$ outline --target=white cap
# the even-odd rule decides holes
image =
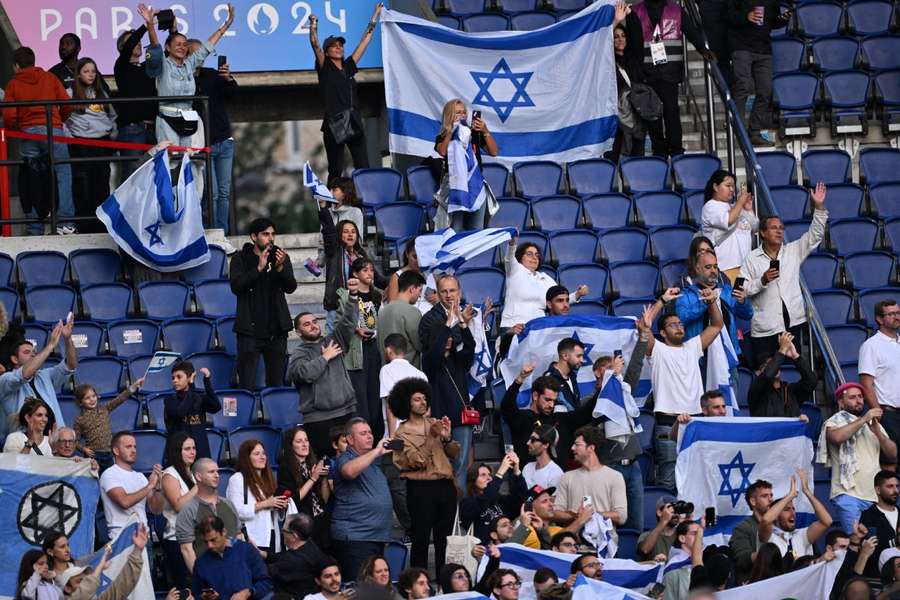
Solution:
[[[893,547],[889,547],[882,551],[878,559],[879,571],[883,568],[885,563],[886,563],[892,558],[896,557],[900,557],[900,548]]]
[[[78,576],[90,571],[90,567],[78,567],[76,566],[65,569],[62,573],[58,574],[55,580],[58,587],[64,589],[72,577]]]

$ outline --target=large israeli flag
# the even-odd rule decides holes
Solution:
[[[133,537],[140,523],[137,517],[132,515],[129,521],[120,531],[119,535],[111,544],[111,552],[101,578],[98,595],[103,593],[116,578],[125,566],[134,548]],[[132,600],[141,600],[154,598],[154,592],[147,551],[145,547],[143,554],[142,570],[134,589],[128,598]],[[78,559],[78,564],[90,565],[95,570],[101,561],[105,549],[102,548],[90,555]]]
[[[584,362],[577,375],[577,380],[583,399],[593,392],[595,384],[592,367],[594,361],[602,355],[612,356],[616,350],[621,350],[627,365],[638,337],[634,319],[629,317],[613,317],[598,315],[571,315],[544,317],[529,321],[522,332],[512,339],[507,359],[499,365],[506,387],[510,387],[524,365],[530,363],[536,364],[535,372],[520,386],[518,401],[520,407],[525,407],[530,403],[532,381],[543,373],[549,364],[557,359],[557,345],[563,338],[572,337],[582,342],[585,347]],[[644,396],[649,388],[649,368],[645,361],[639,389],[633,392],[635,397]]]
[[[469,33],[458,31],[389,9],[382,12],[382,46],[391,152],[423,156],[433,156],[435,139],[441,128],[441,108],[451,98],[462,98],[470,111],[479,109],[499,148],[497,160],[508,165],[527,159],[542,159],[563,162],[599,156],[610,144],[618,125],[617,94],[612,36],[614,9],[613,0],[600,0],[568,19],[536,31]]]
[[[758,600],[762,599],[819,600],[829,597],[836,577],[845,557],[846,551],[841,550],[836,553],[836,558],[830,561],[817,563],[808,567],[787,573],[783,575],[716,593],[717,600]]]
[[[94,549],[94,528],[99,492],[99,484],[87,461],[76,462],[70,459],[11,453],[0,453],[0,539],[4,540],[0,546],[0,599],[15,597],[17,572],[23,553],[29,549],[40,547],[46,534],[52,531],[61,531],[67,535],[73,556],[85,554]]]
[[[676,482],[680,498],[694,503],[696,515],[708,507],[716,507],[717,525],[705,530],[705,541],[725,544],[735,525],[750,515],[751,511],[744,498],[745,491],[754,481],[762,479],[772,483],[774,498],[781,498],[789,492],[791,477],[796,477],[796,469],[803,468],[812,474],[813,447],[811,439],[805,435],[806,424],[798,419],[776,418],[720,417],[716,418],[695,418],[679,429],[678,450],[676,465]],[[814,513],[808,500],[801,494],[794,502],[797,513],[797,527],[804,527],[814,521]]]
[[[160,150],[153,158],[142,165],[97,208],[96,215],[104,224],[117,245],[139,262],[152,269],[163,272],[176,272],[208,262],[210,255],[204,234],[200,201],[194,181],[194,173],[187,154],[182,156],[179,179],[175,187],[172,183],[168,153]]]

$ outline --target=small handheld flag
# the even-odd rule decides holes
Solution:
[[[308,161],[304,164],[304,186],[310,189],[315,199],[334,203],[338,203],[326,185],[324,185],[312,169]]]
[[[148,364],[144,377],[151,374],[156,374],[161,372],[168,368],[180,359],[180,355],[177,353],[161,351],[156,351]]]

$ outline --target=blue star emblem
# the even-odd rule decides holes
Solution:
[[[592,361],[590,355],[594,348],[594,344],[588,343],[583,341],[579,339],[577,331],[571,335],[572,339],[578,341],[584,345],[584,354],[583,361],[581,366],[592,366]]]
[[[491,369],[490,361],[485,361],[484,358],[486,352],[483,348],[475,357],[476,371],[476,378],[489,373]]]
[[[471,104],[486,106],[494,110],[502,122],[506,121],[515,107],[531,107],[536,106],[527,93],[526,88],[534,72],[513,73],[505,58],[501,58],[491,72],[469,72],[480,89]],[[505,101],[495,99],[490,90],[493,83],[498,80],[508,80],[515,90],[510,99]]]
[[[745,463],[741,451],[738,452],[730,463],[717,465],[721,473],[723,480],[718,495],[730,497],[732,507],[735,507],[747,488],[750,486],[750,481],[749,476],[756,463]],[[738,487],[736,488],[732,485],[731,476],[733,470],[738,470],[741,479]]]
[[[144,229],[150,236],[149,246],[151,247],[158,244],[163,246],[163,242],[159,234],[159,230],[162,225],[158,219],[154,224],[150,225]]]

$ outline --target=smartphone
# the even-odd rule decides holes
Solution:
[[[582,507],[589,507],[593,505],[592,498],[592,497],[588,495],[583,495]]]
[[[777,259],[771,259],[770,262],[769,269],[779,270],[780,266],[780,261]]]
[[[614,357],[618,358],[623,356],[622,350],[620,349],[618,349],[614,351]]]
[[[178,589],[178,599],[181,600],[186,600],[191,597],[191,593],[189,589],[185,588],[181,588],[183,589]]]
[[[403,449],[405,445],[404,440],[400,439],[394,439],[385,443],[385,448],[395,451],[398,451]]]
[[[514,445],[509,444],[505,444],[504,447],[505,454],[508,454],[514,452]]]
[[[482,111],[478,110],[474,110],[472,114],[472,120],[481,119],[482,115]]]
[[[743,287],[746,281],[744,277],[737,277],[735,280],[733,288],[735,290],[743,289]]]
[[[227,56],[223,55],[219,55],[217,61],[217,65],[220,69],[223,65],[227,64]]]
[[[705,526],[708,528],[716,525],[716,512],[715,507],[707,507],[705,510]]]
[[[524,504],[524,511],[529,512],[533,511],[533,500],[529,499]]]
[[[866,536],[865,534],[865,539],[873,538],[873,537],[877,539],[878,537],[877,527],[870,527],[867,531]]]

